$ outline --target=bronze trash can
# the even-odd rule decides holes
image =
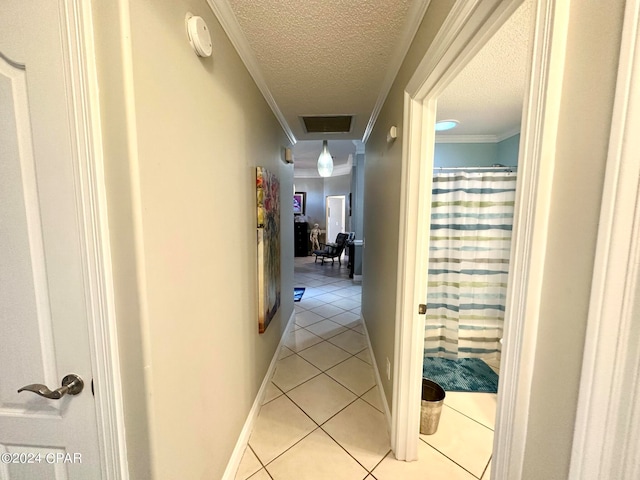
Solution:
[[[441,386],[429,379],[423,378],[422,383],[421,411],[420,426],[420,433],[426,435],[436,434],[445,397],[445,392]]]

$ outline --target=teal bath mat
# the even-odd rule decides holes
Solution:
[[[473,358],[466,358],[454,360],[450,359],[435,357],[424,357],[423,370],[423,377],[431,380],[439,384],[445,391],[462,392],[474,392],[497,393],[498,381],[498,375],[485,363],[481,359]]]

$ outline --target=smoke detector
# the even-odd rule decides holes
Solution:
[[[199,57],[209,57],[212,53],[212,45],[211,36],[207,25],[202,17],[187,13],[185,20],[188,38],[191,46]]]

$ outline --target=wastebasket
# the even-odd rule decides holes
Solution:
[[[445,397],[445,392],[441,386],[429,379],[423,378],[422,383],[421,411],[420,426],[420,434],[430,435],[436,433],[438,426]]]

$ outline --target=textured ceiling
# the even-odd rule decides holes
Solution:
[[[447,88],[438,100],[437,113],[438,120],[455,119],[460,120],[460,125],[451,131],[438,133],[438,137],[466,135],[496,136],[500,139],[519,130],[520,126],[528,63],[528,47],[534,12],[531,0],[527,0],[489,41]]]
[[[207,0],[293,143],[296,175],[312,174],[321,148],[321,139],[330,139],[329,146],[337,171],[346,170],[355,146],[351,140],[359,140],[366,136],[388,91],[426,9],[429,0]],[[452,83],[438,100],[438,119],[457,118],[462,124],[452,132],[437,135],[440,139],[445,135],[456,137],[462,142],[465,136],[502,137],[519,129],[527,68],[528,44],[533,15],[532,0],[525,2]],[[305,134],[300,115],[338,115],[355,115],[352,131],[348,134]]]
[[[226,0],[232,11],[270,91],[286,122],[298,140],[329,138],[362,139],[368,123],[382,90],[389,70],[400,65],[395,57],[399,51],[404,55],[420,19],[410,18],[425,0]],[[328,135],[304,133],[299,115],[330,115],[349,114],[355,115],[352,133]],[[405,32],[412,29],[410,36]]]

